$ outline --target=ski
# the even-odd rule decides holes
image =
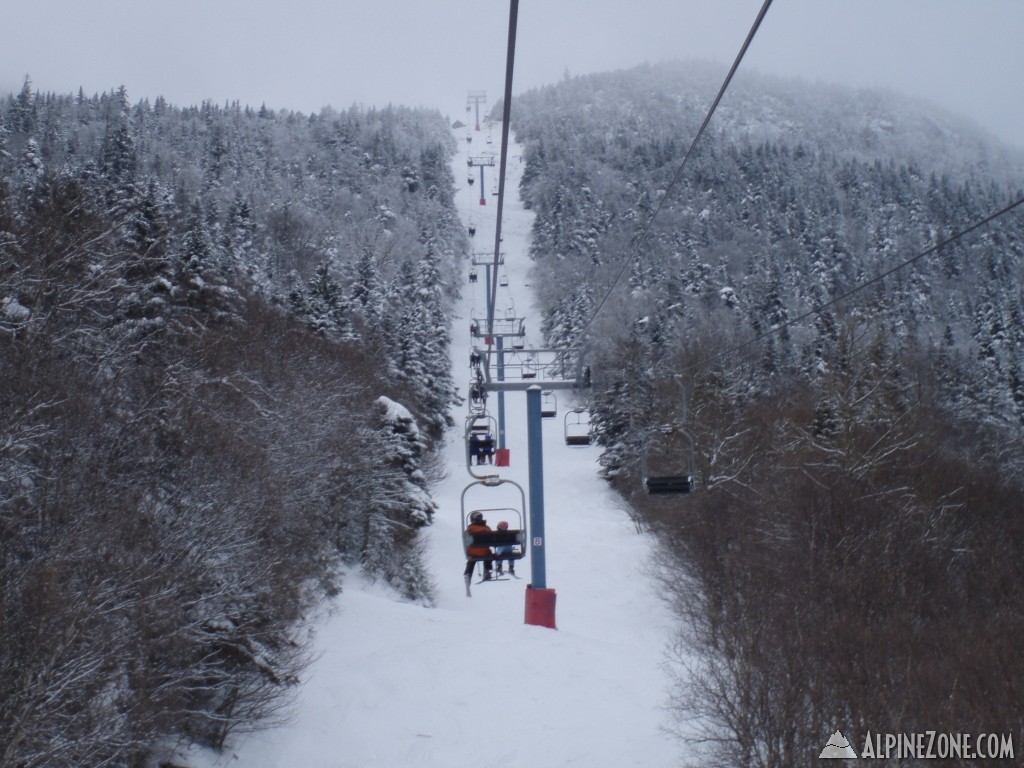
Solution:
[[[489,579],[481,579],[475,582],[475,584],[479,584],[494,581],[508,581],[511,579],[504,577],[493,577]]]

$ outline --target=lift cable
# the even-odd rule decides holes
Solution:
[[[518,0],[510,0],[510,7],[502,124],[502,140],[500,154],[498,177],[498,196],[496,216],[494,259],[490,290],[494,298],[489,309],[487,320],[487,328],[489,337],[493,333],[494,321],[494,309],[496,302],[498,282],[498,271],[502,238],[501,231],[508,150],[513,77],[518,11]]]
[[[572,347],[575,340],[586,333],[614,291],[629,267],[637,257],[641,247],[652,229],[654,221],[668,200],[673,189],[679,181],[686,165],[708,125],[749,47],[773,0],[765,0],[755,20],[716,97],[705,117],[687,152],[636,242],[630,254],[625,260],[615,279],[582,328],[576,333],[568,346]]]
[[[706,357],[682,370],[687,371],[706,366],[719,359],[735,353],[759,341],[794,325],[810,317],[821,313],[828,308],[873,285],[926,257],[935,253],[999,218],[1013,211],[1024,204],[1023,196],[1008,205],[926,249],[918,254],[855,286],[838,296],[826,302],[817,305],[796,317],[778,325],[735,346]]]

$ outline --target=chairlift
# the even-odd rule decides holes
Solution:
[[[553,392],[549,390],[542,392],[541,411],[542,418],[554,418],[557,413],[557,399]]]
[[[490,432],[496,432],[497,428],[497,424],[493,416],[485,411],[479,414],[470,414],[466,420],[466,434],[482,434]]]
[[[522,365],[521,378],[524,379],[534,379],[537,375],[537,367],[532,357]]]
[[[483,467],[493,464],[495,452],[495,436],[498,431],[496,419],[484,410],[480,413],[472,413],[466,418],[465,437],[467,470],[472,477],[476,478],[493,477],[493,473],[483,474],[477,474],[473,467]]]
[[[695,445],[692,437],[685,431],[673,425],[667,424],[653,429],[645,442],[641,456],[641,471],[644,489],[649,495],[690,493],[694,489],[695,467]],[[682,404],[681,412],[684,423],[686,416],[685,388],[677,375],[676,380],[682,391]]]
[[[527,544],[526,531],[521,510],[511,507],[496,507],[492,508],[475,509],[463,514],[463,544],[467,559],[477,562],[502,560],[520,560],[526,556]],[[469,525],[469,515],[473,512],[481,512],[489,525],[488,515],[491,519],[498,518],[510,518],[508,530],[494,530],[487,532],[469,532],[465,530]],[[495,547],[498,546],[513,546],[512,551],[499,554],[492,551],[485,555],[479,554],[470,555],[468,549],[476,547]],[[506,480],[502,482],[513,482]]]
[[[488,562],[523,559],[526,555],[528,539],[525,519],[526,497],[522,487],[514,481],[495,477],[486,477],[472,482],[463,490],[461,498],[462,536],[463,549],[467,561]],[[518,499],[513,491],[511,503],[504,506],[480,506],[467,502],[467,496],[473,488],[482,487],[489,493],[506,485],[518,490]],[[471,532],[467,530],[475,513],[480,513],[484,521],[492,530]],[[495,530],[500,520],[508,523],[508,530]],[[510,547],[508,551],[500,553],[494,551],[494,547]],[[506,493],[497,501],[507,500],[510,494]],[[467,596],[469,586],[467,581]]]
[[[524,359],[515,348],[505,352],[504,361],[504,366],[506,377],[514,377],[514,371],[518,370],[521,379],[535,378],[536,373],[530,368],[532,368],[530,359]]]
[[[486,408],[487,392],[483,382],[483,377],[481,372],[477,369],[475,378],[471,382],[469,388],[469,408],[470,414],[477,415],[486,414]]]
[[[564,433],[566,445],[573,447],[589,446],[591,442],[591,430],[590,415],[586,408],[576,407],[566,413],[564,421]]]
[[[675,494],[688,493],[694,489],[694,444],[692,439],[685,431],[666,425],[655,430],[649,438],[644,448],[641,459],[641,466],[644,488],[648,494]]]
[[[467,178],[467,184],[471,186],[475,184],[475,179],[472,175],[468,175]]]
[[[476,283],[478,280],[478,275],[475,269],[471,269],[469,273],[469,283]]]
[[[507,275],[503,274],[499,276],[499,285],[506,288],[509,284],[509,280]]]

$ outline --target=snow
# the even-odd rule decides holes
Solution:
[[[598,447],[568,448],[564,443],[564,415],[573,405],[568,392],[559,394],[559,413],[543,422],[546,586],[556,591],[556,630],[524,623],[525,592],[531,576],[530,557],[516,563],[521,579],[473,585],[473,597],[467,599],[462,575],[461,502],[463,491],[472,479],[466,471],[462,412],[446,443],[448,476],[433,489],[439,510],[427,534],[438,599],[434,608],[405,602],[382,586],[367,583],[355,572],[344,576],[342,593],[330,602],[313,626],[315,658],[298,693],[288,725],[232,738],[222,755],[195,750],[177,760],[194,768],[238,765],[247,768],[396,768],[401,765],[446,768],[483,764],[514,768],[551,768],[558,766],[667,768],[680,762],[681,744],[667,733],[668,676],[663,665],[674,622],[649,572],[653,540],[637,533],[625,509],[597,475]],[[498,312],[514,304],[538,328],[539,315],[526,291],[531,214],[510,198],[503,214],[503,244],[510,286],[498,289]],[[469,389],[470,318],[485,313],[484,279],[467,285],[452,325],[455,381]],[[496,470],[527,490],[525,394],[506,394],[507,440],[513,466]],[[496,198],[483,207],[468,184],[456,194],[461,216],[478,227],[472,249],[493,250]],[[462,131],[455,132],[461,149],[452,162],[456,180],[464,179],[468,144]],[[517,190],[522,164],[510,162],[506,190]],[[475,486],[472,493],[495,493],[495,506],[504,506],[514,496],[499,496],[498,490]],[[491,393],[487,407],[496,415],[496,394]],[[541,338],[530,338],[526,346],[540,346]]]
[[[20,304],[16,298],[8,296],[3,298],[0,302],[0,311],[4,316],[13,321],[23,321],[28,319],[32,312],[26,307]]]
[[[418,435],[419,431],[414,418],[410,411],[403,405],[383,395],[377,398],[376,402],[382,406],[386,412],[385,417],[387,422],[393,424],[403,423],[408,425],[408,430],[411,434]]]

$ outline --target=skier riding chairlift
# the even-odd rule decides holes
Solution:
[[[491,547],[477,547],[471,546],[466,548],[467,560],[464,575],[467,592],[467,597],[470,596],[469,589],[470,584],[477,560],[471,558],[488,558],[492,553]],[[491,531],[481,511],[474,511],[470,514],[469,523],[466,529],[466,533],[490,533]],[[487,581],[492,579],[492,564],[490,559],[483,559],[483,565],[484,573],[483,580]]]
[[[517,546],[512,544],[494,546],[494,553],[498,555],[512,555],[517,553]],[[515,572],[514,568],[515,558],[507,557],[508,569],[508,573],[514,576]],[[499,577],[503,574],[503,559],[499,559],[495,561],[496,572]],[[498,532],[508,531],[509,525],[507,521],[500,521],[497,525]]]

